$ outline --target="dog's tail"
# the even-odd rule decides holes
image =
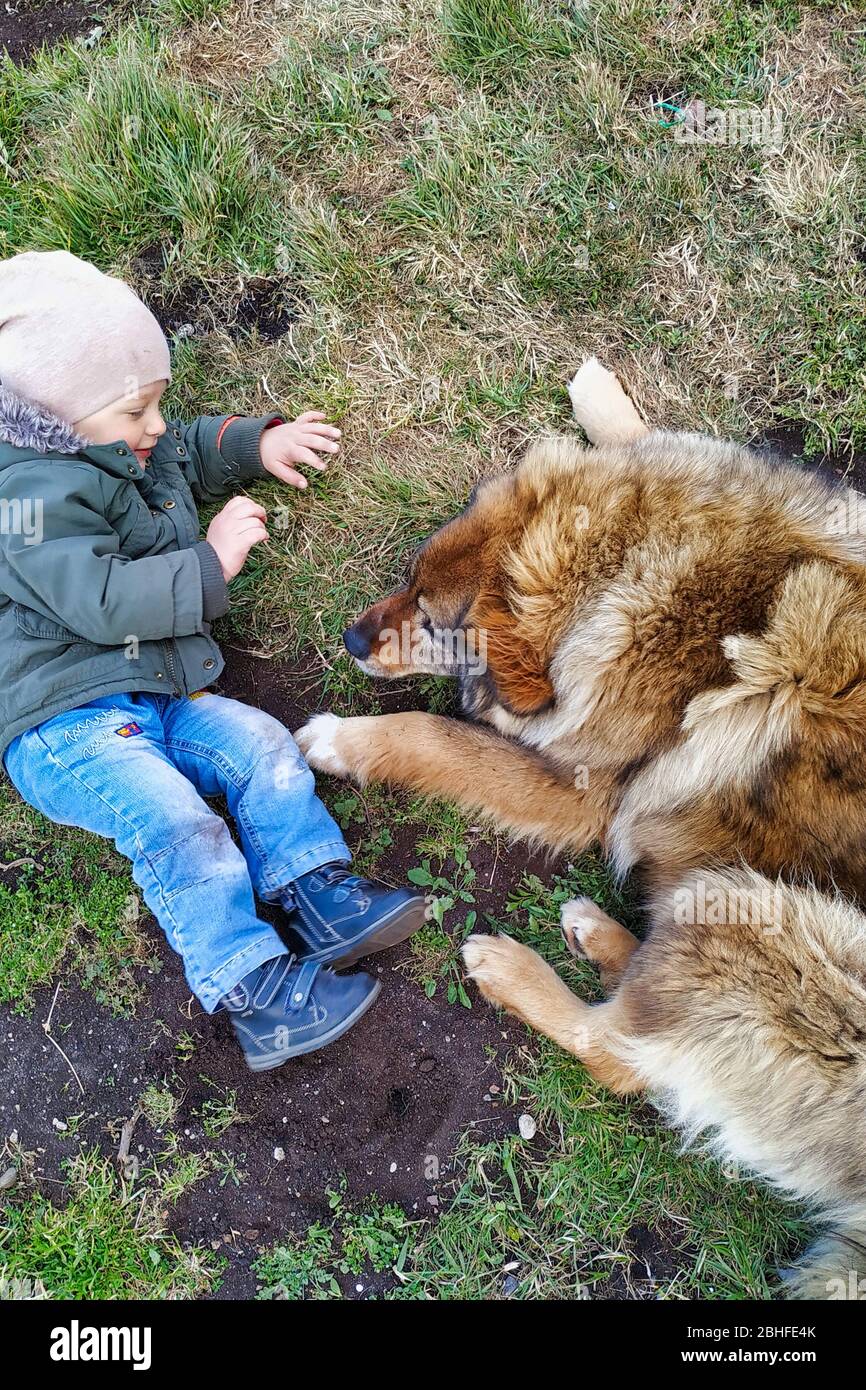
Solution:
[[[837,1228],[826,1233],[809,1248],[795,1266],[783,1273],[784,1291],[792,1299],[857,1300],[866,1301],[866,1205],[844,1217]]]
[[[575,418],[593,444],[627,443],[646,435],[649,431],[615,375],[607,369],[593,356],[585,361],[567,386]]]

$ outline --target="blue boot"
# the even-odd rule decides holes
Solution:
[[[302,963],[289,953],[266,962],[248,974],[220,1002],[231,1015],[232,1023],[250,1069],[256,1071],[271,1069],[293,1058],[322,1048],[343,1035],[366,1012],[380,991],[381,984],[365,973],[339,976],[315,963]]]
[[[422,896],[407,889],[392,889],[354,875],[345,863],[330,863],[300,876],[283,893],[280,900],[289,917],[288,925],[300,940],[299,959],[344,969],[364,956],[386,949],[403,941],[424,923],[426,902]]]

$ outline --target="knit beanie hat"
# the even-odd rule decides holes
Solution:
[[[42,406],[70,425],[159,380],[171,378],[168,344],[154,316],[124,282],[108,276],[66,251],[22,253],[0,263],[0,384],[15,395]]]

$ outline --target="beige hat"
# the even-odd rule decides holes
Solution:
[[[106,275],[92,265],[64,251],[22,253],[0,263],[0,384],[16,395],[42,406],[72,424],[153,383],[171,376],[168,344],[154,316],[124,282]]]

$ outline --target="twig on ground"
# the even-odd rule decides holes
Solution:
[[[53,1036],[51,1032],[51,1019],[57,1000],[60,987],[58,982],[52,1001],[47,1019],[42,1024],[43,1030],[48,1038],[59,1052],[66,1062],[79,1086],[81,1093],[85,1095],[85,1089],[75,1068],[68,1056]]]
[[[117,1156],[117,1162],[120,1167],[124,1178],[133,1181],[138,1177],[139,1161],[137,1155],[130,1155],[129,1150],[135,1125],[143,1113],[140,1107],[137,1107],[129,1119],[125,1121],[122,1127]]]

